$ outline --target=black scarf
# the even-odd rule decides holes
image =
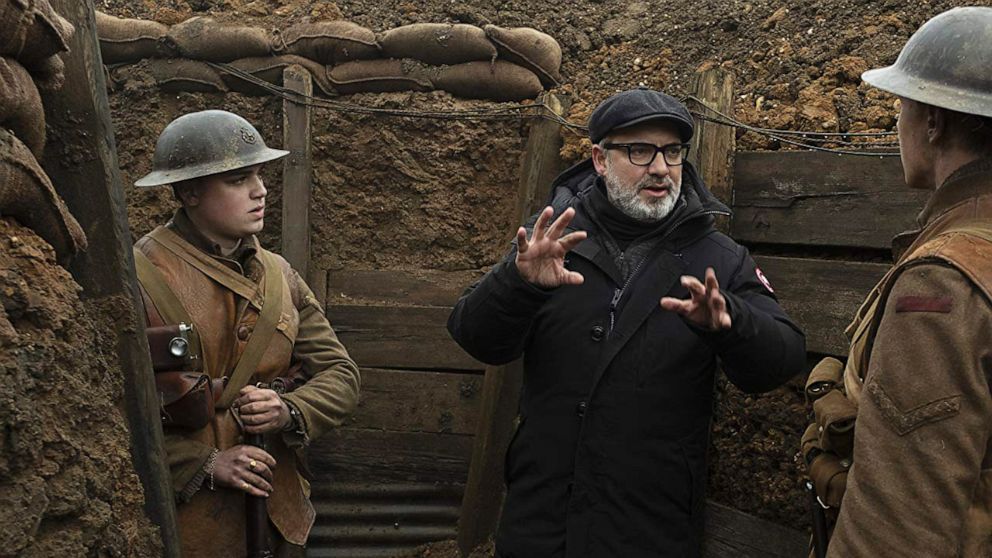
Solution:
[[[678,212],[674,210],[670,214],[660,221],[643,221],[632,218],[613,205],[608,199],[603,181],[600,176],[586,199],[593,219],[603,228],[621,251],[625,251],[632,242],[661,229]]]

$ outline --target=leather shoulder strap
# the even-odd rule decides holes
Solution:
[[[134,247],[133,251],[137,278],[145,293],[164,323],[168,325],[186,324],[192,328],[190,335],[190,352],[193,358],[200,358],[202,354],[202,348],[197,329],[187,310],[166,281],[160,270],[155,266],[141,250]],[[202,365],[205,366],[205,358]]]
[[[261,308],[260,294],[254,282],[222,264],[207,254],[193,247],[180,236],[166,227],[160,225],[147,236],[180,259],[203,273],[212,280],[241,296],[257,307]]]
[[[133,251],[137,278],[153,303],[166,324],[192,323],[190,316],[181,302],[174,293],[159,270],[140,249],[135,248]]]
[[[270,252],[261,249],[259,255],[264,267],[264,300],[258,320],[242,354],[218,403],[218,408],[227,408],[237,396],[238,392],[246,385],[254,373],[274,334],[282,312],[285,281],[278,262]]]

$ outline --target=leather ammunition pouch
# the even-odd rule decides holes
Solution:
[[[226,383],[226,378],[211,380],[209,376],[198,370],[200,359],[189,351],[192,328],[184,323],[173,325],[146,327],[146,334],[152,359],[156,387],[160,400],[161,417],[164,425],[198,429],[205,427],[214,418],[216,402]]]
[[[164,425],[185,427],[196,430],[206,427],[214,417],[216,400],[223,389],[226,378],[211,380],[206,374],[184,371],[155,373],[155,383],[161,399],[161,414]]]

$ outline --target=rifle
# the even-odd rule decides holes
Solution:
[[[246,495],[246,540],[247,558],[274,558],[266,498]],[[297,364],[288,371],[288,376],[276,378],[269,386],[260,383],[256,385],[261,388],[267,388],[282,394],[292,391],[304,383],[301,376],[301,364]],[[244,433],[244,443],[265,450],[265,442],[263,434],[254,434]]]
[[[269,519],[266,504],[266,498],[246,495],[246,538],[247,558],[274,558],[271,543],[271,535],[269,525]],[[244,443],[265,450],[264,438],[262,434],[249,434],[245,433]]]
[[[804,485],[809,496],[812,516],[812,538],[811,542],[812,546],[813,554],[815,558],[825,558],[828,544],[827,525],[825,510],[817,496],[813,482],[810,480],[806,480]]]

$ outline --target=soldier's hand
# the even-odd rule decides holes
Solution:
[[[214,467],[214,483],[241,491],[250,495],[260,497],[268,497],[273,489],[271,483],[276,462],[272,456],[261,448],[249,445],[238,445],[220,452],[217,456]]]
[[[267,433],[280,431],[288,425],[291,419],[288,406],[275,391],[248,385],[241,389],[239,396],[231,405],[237,408],[246,433]]]
[[[586,238],[587,232],[578,231],[562,236],[575,214],[574,209],[568,208],[559,218],[549,225],[554,209],[547,206],[539,216],[536,222],[530,239],[527,238],[526,229],[521,226],[517,232],[517,247],[516,266],[521,276],[525,281],[543,288],[552,288],[564,285],[580,285],[585,279],[580,273],[567,270],[564,265],[564,255]]]
[[[688,289],[691,297],[688,301],[666,296],[660,300],[660,304],[663,309],[677,313],[696,326],[713,331],[730,329],[732,324],[731,316],[727,310],[726,300],[720,292],[719,285],[713,268],[707,268],[705,275],[705,285],[696,278],[689,276],[682,276],[681,281],[682,285]]]

